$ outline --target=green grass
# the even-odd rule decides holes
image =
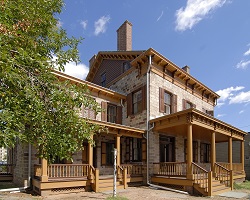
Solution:
[[[234,183],[234,189],[237,189],[235,190],[240,189],[245,189],[250,190],[250,181],[246,181],[242,183]]]
[[[119,196],[115,197],[111,196],[113,197],[107,197],[106,200],[129,200],[125,197],[123,197]]]

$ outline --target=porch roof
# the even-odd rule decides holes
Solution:
[[[109,122],[100,121],[96,120],[89,120],[90,123],[92,123],[100,125],[106,128],[108,128],[108,133],[113,134],[117,134],[121,136],[134,137],[138,138],[142,138],[144,133],[145,133],[145,130],[143,129],[136,128],[128,126],[117,124]]]
[[[194,139],[200,139],[210,141],[210,136],[212,132],[216,132],[216,142],[223,142],[228,141],[229,135],[234,140],[244,140],[244,137],[247,133],[233,126],[215,118],[205,113],[193,108],[191,108],[186,110],[175,113],[150,120],[150,123],[154,125],[153,131],[156,131],[162,133],[175,134],[186,136],[187,130],[187,125],[192,123],[193,127],[192,129]]]

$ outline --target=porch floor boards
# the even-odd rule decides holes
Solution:
[[[73,181],[86,181],[89,179],[86,177],[72,177],[74,178],[66,177],[63,177],[59,178],[50,178],[49,177],[48,182],[58,182]]]

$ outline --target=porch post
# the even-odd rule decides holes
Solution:
[[[215,133],[216,132],[212,131],[211,136],[211,159],[210,157],[211,161],[211,171],[215,172],[214,171],[214,167],[216,160],[216,150],[215,137]]]
[[[229,170],[232,170],[232,159],[233,161],[232,152],[232,137],[229,137],[228,140],[228,158],[229,166]]]
[[[89,141],[88,144],[88,164],[92,166],[93,166],[93,147],[91,143]],[[91,140],[93,140],[93,135],[91,135]]]
[[[241,143],[241,161],[242,167],[242,171],[244,171],[244,140],[242,140]]]
[[[118,134],[116,138],[116,142],[117,156],[117,166],[120,166],[121,162],[120,153],[121,153],[120,148],[120,137]]]
[[[193,178],[192,173],[192,168],[193,154],[192,139],[192,125],[191,123],[187,125],[187,177],[188,179],[192,179]]]
[[[41,169],[42,167],[41,172],[41,182],[48,182],[47,166],[47,160],[46,159],[42,159],[41,162]]]

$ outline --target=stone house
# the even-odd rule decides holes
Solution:
[[[47,160],[40,160],[35,157],[35,149],[27,145],[18,145],[13,151],[11,163],[15,164],[13,175],[13,181],[20,184],[29,182],[30,178],[34,190],[42,195],[60,192],[82,191],[93,190],[97,192],[112,189],[114,156],[113,149],[117,148],[117,188],[125,188],[133,184],[142,184],[169,187],[190,192],[195,192],[208,196],[214,195],[232,189],[233,180],[245,179],[244,162],[244,140],[245,132],[214,118],[213,111],[219,95],[193,77],[188,66],[181,68],[152,48],[141,51],[132,50],[132,24],[126,20],[117,31],[117,51],[102,51],[90,58],[90,70],[85,82],[60,72],[54,72],[59,78],[69,80],[74,84],[87,84],[93,97],[103,107],[103,112],[96,116],[89,110],[84,109],[81,116],[91,118],[91,123],[97,123],[106,127],[110,131],[107,133],[99,133],[94,135],[95,147],[83,141],[84,150],[73,155],[73,163],[57,163],[48,165]],[[222,164],[216,160],[217,144],[222,142],[228,142],[228,160]],[[239,161],[234,162],[232,151],[232,141],[237,141],[241,149],[238,153]]]

